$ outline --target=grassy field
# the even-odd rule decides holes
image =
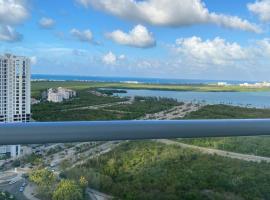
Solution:
[[[160,90],[183,91],[188,91],[209,92],[242,92],[265,91],[270,91],[270,87],[258,88],[249,88],[237,86],[228,86],[206,85],[175,85],[145,84],[123,83],[113,83],[93,82],[89,82],[69,81],[33,81],[32,84],[32,97],[39,97],[41,92],[42,91],[48,88],[64,87],[77,90],[89,88],[105,88],[128,89],[139,89]]]
[[[40,98],[41,92],[42,92],[49,88],[63,87],[75,90],[79,90],[86,89],[91,87],[91,84],[86,82],[72,81],[32,81],[31,84],[31,93],[32,97],[39,98]]]
[[[224,150],[235,152],[257,155],[270,157],[270,136],[257,136],[255,137],[238,137],[216,138],[210,138],[188,139],[178,139],[182,142],[199,146],[214,148]],[[186,116],[186,119],[230,119],[253,118],[270,118],[270,109],[265,109],[245,108],[233,106],[221,105],[208,105],[197,111],[193,112]]]
[[[110,152],[95,159],[91,159],[85,164],[65,172],[65,176],[75,180],[82,176],[86,177],[90,187],[113,195],[118,199],[146,199],[161,200],[166,199],[175,200],[179,199],[196,200],[239,200],[270,199],[270,165],[265,163],[260,164],[221,157],[214,155],[206,155],[190,149],[185,149],[175,146],[169,146],[155,142],[145,141],[139,142],[131,142],[125,143],[114,149]]]

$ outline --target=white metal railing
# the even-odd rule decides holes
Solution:
[[[75,142],[94,141],[128,140],[150,139],[173,138],[185,138],[208,137],[244,136],[266,135],[270,135],[270,119],[225,119],[221,120],[143,120],[121,121],[108,121],[66,122],[41,122],[19,123],[5,123],[0,124],[0,145],[11,144],[30,144],[53,143]]]

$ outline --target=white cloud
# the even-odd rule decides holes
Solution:
[[[231,43],[227,42],[223,39],[217,37],[212,40],[207,40],[203,41],[201,38],[193,36],[189,38],[181,38],[176,40],[176,43],[173,49],[181,58],[183,61],[183,63],[189,63],[190,65],[201,66],[230,66],[235,64],[240,61],[248,60],[250,56],[247,50],[236,43]]]
[[[35,56],[34,56],[30,57],[31,66],[32,65],[36,65],[37,63],[37,57]]]
[[[15,30],[15,29],[10,26],[6,25],[1,25],[0,28],[0,41],[10,42],[14,42],[21,41],[22,39],[22,35]]]
[[[264,22],[270,22],[270,0],[257,0],[256,2],[252,3],[250,3],[247,5],[249,10],[255,14],[259,16],[259,19]]]
[[[27,7],[27,1],[25,0],[0,0],[0,24],[8,25],[12,25],[20,23],[26,19],[29,15]]]
[[[71,35],[77,39],[82,42],[93,42],[93,36],[92,32],[88,29],[83,31],[78,30],[74,28],[75,29],[73,29],[70,31]]]
[[[28,0],[0,0],[0,39],[1,41],[10,42],[16,42],[22,40],[22,34],[18,33],[13,27],[13,26],[21,23],[25,20],[26,20],[29,15],[27,4]]]
[[[111,39],[115,42],[122,45],[126,45],[139,48],[149,48],[155,46],[156,42],[152,34],[147,29],[147,28],[141,25],[137,25],[128,33],[126,33],[120,30],[116,30],[110,33],[107,33],[106,36]]]
[[[127,57],[123,54],[122,54],[118,57],[119,60],[123,60]]]
[[[46,29],[50,29],[54,27],[55,23],[55,22],[52,18],[48,18],[44,17],[40,19],[39,23],[40,27]]]
[[[260,55],[264,55],[265,57],[269,57],[270,55],[270,38],[264,38],[264,39],[257,41],[257,46],[256,51],[257,49],[256,53]]]
[[[99,71],[103,69],[101,65],[96,65],[101,63],[100,59],[100,55],[98,55],[93,52],[86,49],[74,49],[74,47],[70,47],[56,46],[55,44],[45,43],[47,44],[41,43],[33,45],[27,46],[13,46],[9,52],[14,54],[27,56],[31,59],[33,67],[33,73],[46,74],[72,74],[83,75],[82,72],[86,75],[97,75],[94,73],[99,73]],[[0,52],[6,52],[6,48],[2,45],[0,48]],[[80,56],[78,60],[78,54],[82,54],[82,52],[84,56]]]
[[[118,56],[113,53],[114,52],[109,51],[109,52],[104,55],[103,54],[102,61],[103,63],[107,65],[113,65],[118,64],[122,62],[126,59],[126,56],[123,54],[122,54]]]
[[[114,65],[116,63],[117,59],[116,55],[114,54],[110,51],[111,52],[109,52],[103,56],[102,60],[104,64],[110,65]]]
[[[142,55],[138,56],[133,54],[125,55],[112,52],[107,52],[100,56],[100,51],[90,51],[86,49],[77,49],[60,46],[56,47],[55,44],[38,44],[38,46],[22,47],[13,46],[11,50],[13,54],[32,56],[38,57],[38,66],[44,66],[36,68],[35,64],[33,68],[35,73],[42,73],[46,74],[54,72],[56,74],[77,74],[81,75],[82,71],[86,75],[135,76],[171,78],[216,79],[269,80],[270,68],[270,38],[253,41],[242,45],[238,43],[230,42],[218,37],[216,38],[204,39],[195,37],[181,38],[177,39],[174,44],[169,45],[170,51],[166,51],[169,53],[161,56],[150,57]],[[2,45],[0,48],[0,52],[5,52],[6,48]]]
[[[96,9],[104,11],[124,19],[132,20],[136,22],[145,23],[161,26],[178,27],[197,24],[203,24],[207,23],[214,24],[222,26],[229,28],[237,29],[259,33],[261,30],[258,26],[236,16],[232,16],[223,14],[218,14],[214,12],[210,12],[207,8],[205,4],[200,0],[145,0],[141,1],[129,0],[102,0],[104,1],[96,0],[75,0],[80,4],[87,8],[91,6]]]

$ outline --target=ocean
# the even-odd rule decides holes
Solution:
[[[255,83],[255,81],[242,81],[222,80],[213,80],[193,79],[172,79],[152,78],[128,77],[113,77],[93,76],[82,76],[62,75],[49,75],[37,74],[33,74],[32,76],[32,80],[40,80],[61,81],[85,81],[106,82],[117,82],[138,83],[159,84],[208,84],[220,82],[226,82],[229,84],[237,84],[246,82],[249,83]]]

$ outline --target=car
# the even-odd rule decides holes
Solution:
[[[23,182],[22,187],[24,187],[28,184],[26,182]]]
[[[24,187],[20,187],[19,191],[22,192],[24,191]]]
[[[9,183],[10,185],[16,183],[18,181],[14,180],[11,180]]]

